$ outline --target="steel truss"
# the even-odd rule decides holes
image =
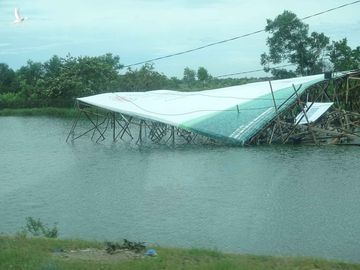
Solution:
[[[191,131],[156,121],[129,116],[118,112],[108,111],[91,106],[82,102],[77,101],[76,105],[77,115],[73,122],[69,133],[65,142],[73,142],[78,139],[86,137],[97,143],[101,142],[107,139],[111,132],[112,141],[116,142],[120,140],[138,145],[153,143],[171,146],[189,144],[216,144],[216,142],[209,138],[200,135]]]

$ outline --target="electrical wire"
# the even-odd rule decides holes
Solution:
[[[330,12],[336,10],[352,5],[359,3],[360,3],[360,0],[356,0],[358,1],[355,1],[348,3],[332,8],[328,9],[324,11],[313,14],[305,17],[301,18],[301,20],[304,20],[317,16]]]
[[[238,75],[253,73],[257,72],[264,71],[263,67],[262,69],[260,69],[248,71],[239,72],[227,74],[215,76],[214,78],[218,78],[231,76]],[[294,66],[297,64],[285,64],[287,65],[283,65],[274,67],[269,67],[269,69],[278,68],[288,67],[290,66]]]
[[[125,68],[142,64],[152,62],[159,60],[176,56],[188,53],[199,50],[216,45],[239,39],[245,37],[253,35],[259,33],[266,31],[262,29],[263,30],[259,30],[249,33],[239,36],[238,36],[212,43],[206,45],[191,49],[176,53],[167,55],[165,56],[159,57],[144,61],[139,62],[132,64],[123,66],[125,67]]]
[[[134,66],[156,61],[163,59],[181,55],[200,50],[217,45],[225,43],[239,39],[257,34],[263,32],[265,32],[265,28],[260,30],[254,31],[249,33],[237,36],[227,39],[211,43],[195,48],[175,53],[155,58],[123,66],[125,67],[123,68],[128,68]],[[329,9],[320,12],[301,18],[301,20],[305,20],[311,18],[330,12],[336,10],[352,5],[359,3],[360,3],[360,0],[359,0],[348,3]]]

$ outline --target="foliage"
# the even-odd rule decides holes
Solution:
[[[43,108],[32,108],[12,109],[8,108],[0,110],[0,116],[48,116],[64,118],[64,117],[73,118],[77,115],[77,111],[73,108],[63,108],[49,107],[45,107]]]
[[[48,238],[57,238],[58,236],[58,230],[55,223],[54,228],[50,228],[39,219],[35,219],[31,217],[27,217],[26,219],[26,223],[25,227],[23,231],[29,233],[33,236],[37,237],[42,236]]]
[[[184,70],[183,75],[183,80],[186,84],[190,84],[194,82],[195,82],[196,78],[196,74],[195,70],[193,70],[188,67],[187,66]]]
[[[6,65],[8,64],[0,63],[0,94],[5,93],[12,93],[16,92],[19,88],[19,85],[17,80],[15,71],[8,67],[10,66]]]
[[[111,54],[105,54],[105,55],[94,57],[85,56],[75,57],[68,55],[63,59],[55,55],[49,60],[44,63],[30,61],[15,72],[10,69],[4,64],[0,64],[0,108],[44,107],[52,106],[61,107],[71,106],[76,97],[112,91],[115,87],[119,76],[118,71],[123,66],[119,63],[120,58]]]
[[[23,107],[25,100],[19,94],[11,92],[10,92],[0,95],[0,108],[16,108]]]
[[[163,74],[156,71],[153,64],[147,63],[138,69],[133,69],[129,68],[124,74],[120,74],[121,67],[120,58],[111,54],[104,55],[95,57],[84,56],[76,57],[69,55],[63,58],[55,55],[43,63],[28,60],[27,64],[16,71],[14,71],[5,64],[0,64],[0,109],[39,108],[57,107],[57,108],[73,106],[75,98],[107,92],[124,91],[144,91],[160,89],[165,89],[189,91],[216,88],[230,86],[260,80],[256,78],[242,78],[240,79],[228,78],[223,79],[213,78],[204,67],[199,67],[197,71],[185,67],[183,80],[175,77],[168,78]]]
[[[288,70],[280,68],[273,68],[271,71],[273,76],[278,79],[294,78],[297,75],[296,72],[292,71],[293,70]]]
[[[105,242],[106,247],[105,249],[107,253],[112,254],[116,252],[116,250],[128,250],[133,251],[139,253],[145,250],[145,243],[143,242],[133,242],[126,239],[124,239],[122,244],[115,242]]]
[[[309,26],[301,21],[295,14],[289,11],[285,11],[273,20],[268,19],[266,28],[264,29],[271,35],[267,39],[267,44],[269,47],[269,52],[261,54],[261,63],[266,71],[270,70],[269,66],[283,62],[293,64],[295,67],[295,73],[299,75],[310,75],[320,73],[322,72],[322,59],[326,52],[327,45],[329,44],[329,38],[322,33],[312,32],[309,36]],[[272,73],[275,77],[280,74],[283,76],[284,72],[278,72],[272,69]]]
[[[339,71],[359,69],[360,67],[360,46],[359,46],[355,49],[351,49],[351,48],[347,43],[347,39],[345,38],[339,41],[333,41],[331,45],[329,47],[329,53],[330,61],[333,63],[335,71]]]
[[[203,67],[199,67],[197,73],[197,77],[199,81],[203,82],[209,79],[210,77],[208,71]]]
[[[162,86],[166,85],[167,79],[165,75],[155,71],[153,64],[146,63],[146,64],[142,66],[139,70],[133,70],[129,68],[125,75],[120,76],[118,80],[118,89],[125,91],[145,91],[158,89],[162,88]]]
[[[56,250],[83,250],[88,248],[97,249],[101,248],[101,243],[76,240],[67,240],[39,238],[19,238],[4,236],[0,236],[0,269],[25,269],[29,270],[48,269],[78,270],[83,269],[89,270],[102,269],[123,269],[127,270],[154,269],[219,269],[240,269],[255,270],[266,269],[270,270],[279,269],[287,270],[294,269],[319,269],[328,270],[332,269],[353,270],[360,270],[360,264],[346,263],[307,258],[256,256],[252,255],[226,254],[214,251],[195,249],[180,249],[156,247],[159,255],[157,258],[150,258],[123,260],[114,260],[112,256],[104,256],[97,260],[82,260],[59,256],[55,256]]]

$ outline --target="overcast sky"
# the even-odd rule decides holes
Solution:
[[[218,0],[189,0],[185,1],[173,0],[52,0],[0,0],[0,61],[8,64],[15,69],[26,64],[27,60],[42,61],[48,60],[54,54],[64,56],[68,53],[74,56],[83,55],[97,56],[109,52],[120,56],[121,63],[126,65],[197,47],[221,40],[263,29],[267,18],[273,19],[286,9],[296,13],[300,18],[350,2],[355,0],[304,0],[300,1],[284,0]],[[202,65],[214,76],[256,69],[260,68],[260,54],[266,51],[266,32],[198,51],[155,62],[155,68],[166,75],[182,77],[183,70],[186,66],[195,69]],[[310,25],[310,31],[325,32],[333,41],[346,37],[352,47],[360,46],[360,3],[350,6],[304,21]],[[15,7],[19,7],[22,15],[29,18],[22,25],[13,25]],[[253,76],[261,75],[254,72]]]

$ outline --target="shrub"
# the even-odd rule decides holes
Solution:
[[[29,233],[33,236],[40,237],[42,236],[48,238],[57,238],[58,234],[58,230],[55,223],[54,228],[50,228],[39,219],[35,219],[31,217],[27,217],[26,220],[26,225],[24,229],[24,232],[28,232]]]
[[[135,242],[129,241],[126,239],[123,240],[125,241],[121,244],[116,242],[107,242],[105,243],[106,247],[105,249],[107,252],[107,253],[111,254],[115,253],[116,250],[129,250],[138,253],[142,252],[145,248],[145,243],[143,242]]]

